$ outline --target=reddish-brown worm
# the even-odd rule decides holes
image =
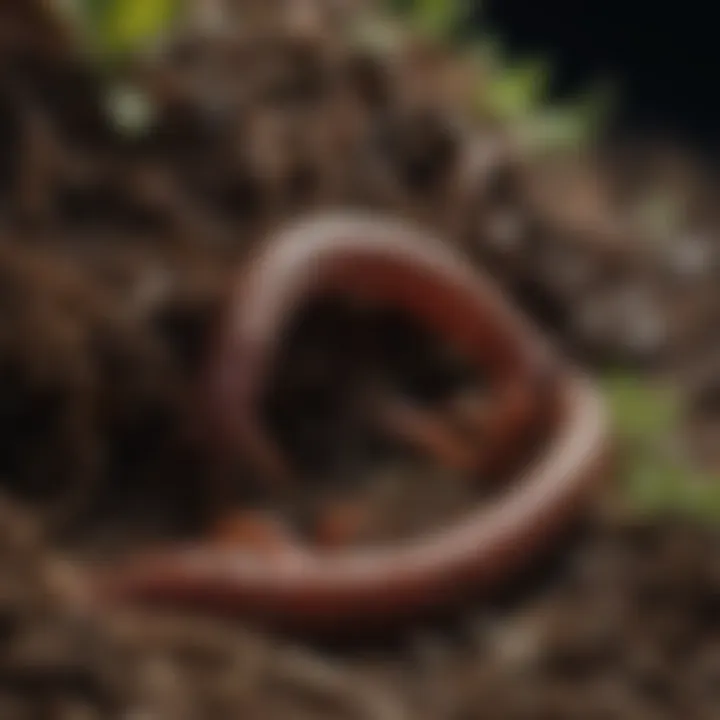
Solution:
[[[492,472],[517,453],[519,440],[547,413],[547,397],[560,369],[549,348],[490,282],[472,270],[466,260],[423,232],[402,222],[341,214],[312,219],[282,232],[248,262],[230,298],[213,363],[209,363],[207,393],[210,398],[209,426],[219,449],[250,459],[261,476],[274,480],[277,487],[292,474],[280,451],[258,421],[258,410],[268,385],[285,326],[310,300],[325,295],[353,296],[406,311],[487,373],[495,397],[485,470]]]
[[[276,448],[254,420],[284,325],[290,314],[320,292],[347,294],[352,291],[409,310],[484,369],[500,388],[501,416],[492,440],[500,445],[504,466],[509,456],[526,454],[521,442],[536,425],[546,423],[547,439],[545,449],[535,452],[506,491],[453,525],[392,546],[325,551],[289,544],[287,552],[271,556],[202,543],[170,547],[128,559],[96,577],[96,591],[104,600],[171,604],[203,611],[249,617],[272,625],[299,629],[340,631],[405,617],[456,601],[471,589],[489,588],[528,561],[578,514],[607,465],[606,417],[602,401],[589,383],[559,361],[495,288],[445,247],[402,223],[358,216],[340,215],[309,221],[285,232],[256,257],[234,296],[210,388],[224,440],[238,440],[262,468],[269,457],[269,469],[275,470]]]

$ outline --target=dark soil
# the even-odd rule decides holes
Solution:
[[[512,597],[468,608],[441,624],[408,628],[391,641],[330,650],[267,635],[245,627],[155,613],[104,613],[84,605],[82,572],[71,558],[161,537],[199,534],[219,505],[268,503],[250,492],[252,478],[238,469],[237,497],[212,497],[212,458],[193,440],[204,421],[196,392],[213,327],[229,283],[246,255],[278,225],[311,210],[352,206],[380,210],[425,223],[487,270],[564,350],[592,370],[618,366],[694,378],[690,392],[697,439],[720,425],[711,387],[717,381],[718,249],[713,234],[717,219],[703,179],[669,162],[636,179],[589,156],[535,162],[520,157],[500,127],[486,119],[469,123],[464,68],[440,49],[413,39],[389,54],[356,42],[340,9],[298,17],[249,2],[243,22],[212,31],[194,25],[181,30],[158,55],[121,71],[145,92],[154,112],[144,127],[123,127],[107,108],[107,84],[64,32],[31,2],[0,4],[0,474],[5,499],[0,508],[0,718],[388,718],[711,718],[717,715],[720,669],[718,536],[715,531],[672,520],[634,523],[614,518],[593,521]],[[361,420],[357,398],[380,381],[422,403],[435,403],[466,385],[468,375],[405,319],[333,306],[306,309],[289,340],[266,411],[279,439],[311,482],[307,498],[292,510],[301,524],[318,500],[363,496],[373,510],[368,539],[396,537],[439,524],[478,500],[478,490],[464,479],[389,445]],[[644,187],[675,185],[690,199],[682,225],[668,240],[636,217]],[[638,165],[620,157],[621,170]]]

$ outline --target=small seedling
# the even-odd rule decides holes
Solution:
[[[630,375],[608,377],[603,384],[622,452],[621,471],[623,475],[622,492],[629,508],[642,515],[681,515],[712,522],[720,520],[720,478],[713,477],[695,468],[674,449],[672,439],[681,424],[681,408],[677,391],[672,387],[658,385]]]

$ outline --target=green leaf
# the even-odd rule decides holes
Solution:
[[[671,388],[652,384],[632,376],[617,375],[604,381],[604,389],[617,430],[622,435],[640,438],[662,437],[672,431],[678,422],[680,410],[678,394]]]
[[[663,462],[657,459],[653,460],[646,458],[642,460],[636,460],[634,469],[629,470],[625,492],[630,506],[634,511],[646,516],[650,515],[669,514],[716,522],[720,521],[720,478],[695,474],[692,470]]]
[[[483,90],[485,97],[485,103],[489,110],[498,117],[506,121],[518,120],[529,116],[544,99],[548,88],[550,77],[549,69],[546,63],[537,60],[524,63],[515,67],[495,68]]]
[[[461,0],[416,0],[414,15],[419,29],[434,37],[441,38],[447,38],[452,35],[460,20]]]
[[[117,46],[124,47],[146,41],[159,35],[174,19],[179,8],[179,0],[125,0],[114,4],[115,11],[110,17],[112,32],[111,38]]]
[[[566,105],[552,105],[539,109],[533,113],[529,113],[526,119],[518,124],[516,134],[525,149],[529,152],[582,148],[591,145],[597,138],[601,130],[606,124],[613,105],[611,92],[605,88],[596,90],[584,97]]]
[[[625,500],[632,510],[646,516],[667,514],[714,522],[720,521],[720,478],[695,469],[690,463],[674,455],[666,440],[678,429],[681,419],[678,393],[671,388],[655,384],[630,375],[616,375],[605,380],[603,384],[615,427],[625,451],[621,469],[623,476],[623,492]]]
[[[410,23],[416,31],[433,38],[441,40],[446,40],[452,37],[461,24],[468,9],[468,3],[464,0],[391,0],[388,4],[391,11],[402,14]]]
[[[687,471],[670,462],[659,462],[651,454],[633,458],[628,469],[627,491],[634,505],[643,510],[671,509],[679,505],[679,500],[683,494],[683,486]]]
[[[156,39],[175,19],[183,4],[183,0],[77,0],[84,25],[91,37],[91,41],[100,51],[111,54],[128,52],[143,44]]]

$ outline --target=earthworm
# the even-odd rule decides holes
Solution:
[[[208,425],[220,450],[242,455],[278,487],[292,475],[283,455],[256,419],[285,328],[295,313],[313,299],[335,295],[357,298],[407,311],[486,373],[494,390],[493,423],[488,432],[489,457],[484,458],[484,472],[494,472],[518,454],[518,444],[531,430],[536,429],[547,412],[547,400],[560,368],[542,339],[510,307],[498,290],[472,271],[465,260],[409,224],[388,220],[375,220],[367,216],[338,214],[305,221],[283,232],[248,263],[230,297],[214,360],[210,362],[206,389],[209,400]]]
[[[274,444],[254,425],[256,409],[286,316],[321,289],[347,294],[350,290],[406,308],[455,344],[499,383],[506,398],[525,395],[525,402],[511,402],[495,437],[506,465],[508,454],[525,455],[521,441],[528,430],[543,422],[550,439],[517,474],[509,488],[456,523],[390,546],[325,550],[289,543],[288,552],[268,556],[204,542],[158,549],[126,560],[97,575],[95,590],[103,600],[170,604],[208,612],[248,617],[273,626],[301,630],[344,632],[398,620],[452,604],[478,589],[490,589],[529,560],[580,512],[607,466],[606,415],[602,401],[588,380],[554,358],[538,337],[490,285],[443,247],[401,223],[343,215],[309,222],[286,232],[247,267],[248,274],[235,291],[211,389],[227,440],[235,438],[263,465],[270,450],[270,469],[276,468]],[[547,386],[537,380],[553,378]]]

